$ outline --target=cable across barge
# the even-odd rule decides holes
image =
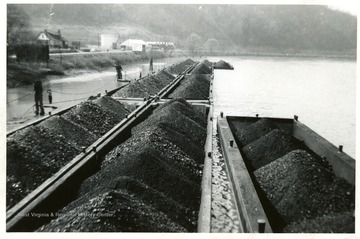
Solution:
[[[336,147],[311,129],[299,121],[296,115],[294,119],[274,118],[244,117],[229,116],[225,117],[222,112],[217,121],[218,133],[229,176],[233,186],[242,226],[245,232],[285,232],[326,233],[330,232],[341,233],[355,233],[355,160],[342,151],[342,146]]]

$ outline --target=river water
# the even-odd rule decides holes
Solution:
[[[45,113],[46,115],[51,111],[52,113],[81,102],[89,98],[90,96],[100,94],[105,94],[105,90],[109,91],[126,83],[116,81],[116,72],[115,68],[109,68],[108,70],[101,72],[80,74],[76,76],[68,77],[49,77],[43,81],[43,100],[45,107]],[[33,85],[26,85],[14,88],[7,89],[7,114],[7,131],[14,129],[25,123],[32,122],[44,116],[35,116],[34,104]],[[123,71],[123,80],[133,80],[140,77],[140,71],[143,77],[149,73],[149,62],[145,61],[130,64],[122,65]],[[174,63],[186,59],[184,58],[166,58],[164,59],[155,59],[153,63],[153,70],[156,71],[160,70]],[[46,91],[51,88],[53,100],[51,106],[48,101],[48,97]]]
[[[295,115],[299,115],[299,120],[331,142],[336,145],[343,145],[346,153],[355,158],[356,116],[356,61],[306,58],[256,57],[209,57],[209,61],[217,61],[221,59],[231,63],[235,68],[234,70],[215,70],[214,91],[214,113],[218,116],[222,110],[226,115],[253,116],[257,114],[264,117],[274,117],[291,118]],[[101,73],[90,73],[72,77],[60,78],[49,78],[43,82],[44,94],[44,104],[48,105],[46,90],[51,88],[53,96],[53,104],[57,109],[46,107],[44,112],[55,111],[80,102],[91,96],[119,87],[122,83],[115,81],[115,69],[110,69]],[[41,116],[34,117],[33,104],[34,106],[33,85],[7,89],[7,131],[17,127],[22,123],[33,121]],[[149,66],[148,62],[123,65],[125,79],[139,78],[140,71],[144,77],[148,72]],[[185,58],[167,58],[153,61],[155,71]]]
[[[299,120],[335,145],[343,145],[346,153],[355,158],[356,122],[356,61],[306,58],[235,57],[221,57],[219,58],[209,58],[210,61],[217,61],[221,59],[231,63],[235,70],[215,70],[213,90],[214,94],[214,116],[220,115],[221,110],[225,115],[248,116],[272,117],[291,118],[295,115],[299,115]]]

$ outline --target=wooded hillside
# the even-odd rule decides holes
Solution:
[[[307,5],[197,5],[189,4],[179,5],[173,4],[169,5],[99,4],[35,4],[27,5],[15,5],[24,11],[25,15],[30,17],[31,27],[37,31],[44,29],[49,24],[49,29],[55,32],[59,29],[70,40],[80,40],[94,43],[98,41],[98,35],[102,33],[116,33],[125,39],[131,37],[141,38],[146,41],[160,40],[173,41],[179,47],[189,47],[189,42],[195,39],[200,47],[210,40],[218,49],[267,49],[285,51],[323,51],[356,52],[356,17],[346,13],[333,10],[325,6]],[[189,39],[192,34],[193,39]]]

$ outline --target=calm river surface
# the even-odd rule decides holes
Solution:
[[[226,115],[249,116],[259,115],[265,117],[272,117],[293,118],[294,115],[298,115],[300,121],[308,126],[335,145],[344,145],[344,151],[355,158],[356,118],[356,61],[303,58],[237,57],[209,57],[210,62],[222,59],[229,62],[236,68],[232,71],[226,70],[215,70],[214,93],[215,115],[219,115],[222,110]],[[100,73],[94,73],[59,79],[49,78],[43,83],[44,93],[44,103],[48,104],[46,90],[51,89],[53,93],[53,105],[60,109],[80,102],[91,96],[116,88],[122,84],[115,80],[115,68],[108,71]],[[20,122],[28,122],[35,120],[33,108],[34,101],[33,96],[33,86],[23,86],[7,90],[7,130],[18,127]],[[127,79],[138,78],[141,70],[143,76],[148,72],[149,62],[123,65]],[[186,58],[168,58],[161,60],[154,60],[154,66],[155,70],[161,69],[166,66]],[[46,114],[50,111],[56,111],[55,109],[45,108]]]
[[[236,57],[220,57],[218,58],[209,58],[210,62],[222,59],[232,64],[236,70],[215,70],[214,83],[214,113],[216,117],[222,110],[225,115],[249,116],[272,117],[291,118],[295,115],[299,115],[299,120],[335,145],[344,145],[344,151],[355,159],[356,117],[356,61],[303,58],[281,58],[259,57],[246,58]]]
[[[51,111],[54,113],[59,110],[78,103],[87,99],[92,95],[97,95],[98,93],[105,94],[105,90],[112,90],[126,83],[117,82],[115,68],[111,68],[100,73],[87,73],[76,76],[68,77],[49,77],[43,81],[43,100],[45,107],[46,116]],[[34,109],[34,93],[33,85],[26,85],[7,90],[7,107],[7,131],[17,128],[20,124],[27,123],[36,120],[42,116],[35,116]],[[142,77],[149,73],[149,61],[123,65],[123,79],[129,80],[138,79],[141,71]],[[160,70],[167,66],[185,59],[186,58],[166,58],[164,59],[155,59],[153,65],[153,70],[155,71]],[[46,91],[51,88],[53,99],[53,103],[49,105],[47,94]],[[55,109],[47,106],[54,106],[58,108]]]

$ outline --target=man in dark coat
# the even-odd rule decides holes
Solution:
[[[43,93],[42,82],[40,81],[35,81],[34,85],[34,89],[35,93],[34,94],[35,98],[35,102],[36,112],[35,110],[36,115],[38,115],[40,109],[40,115],[44,115],[45,114],[43,106]]]

